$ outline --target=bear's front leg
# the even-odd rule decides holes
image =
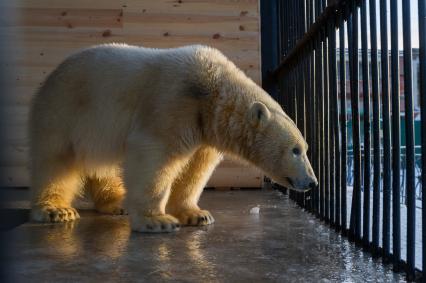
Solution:
[[[171,195],[167,204],[167,211],[179,219],[180,223],[183,225],[200,226],[212,224],[214,223],[214,219],[210,212],[199,208],[198,203],[201,194],[206,184],[217,165],[222,159],[222,154],[214,148],[207,146],[201,146],[194,154],[185,168],[177,179],[173,182]]]
[[[171,232],[179,230],[180,226],[179,220],[173,216],[165,213],[165,207],[170,194],[171,183],[186,162],[187,158],[180,156],[173,156],[167,153],[166,147],[162,146],[161,142],[152,140],[148,145],[144,136],[145,144],[128,142],[126,158],[124,164],[124,181],[127,189],[126,202],[126,208],[129,214],[132,231],[157,233],[160,232]]]

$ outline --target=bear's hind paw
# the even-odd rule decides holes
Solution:
[[[65,207],[43,206],[34,206],[31,211],[31,220],[38,222],[49,222],[53,223],[62,222],[72,221],[81,218],[75,208],[69,207]]]
[[[145,216],[139,217],[135,217],[131,215],[131,224],[132,230],[139,232],[151,233],[155,233],[174,232],[180,230],[180,225],[179,220],[172,216],[168,214],[163,215]]]

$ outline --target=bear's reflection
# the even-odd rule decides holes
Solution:
[[[208,244],[206,234],[206,232],[202,230],[194,231],[186,241],[187,253],[191,262],[196,269],[197,275],[205,277],[211,277],[209,276],[215,277],[216,272],[215,265],[211,260],[211,256],[207,254],[204,248]],[[205,228],[210,229],[210,225]]]
[[[122,217],[104,216],[96,217],[90,216],[86,218],[83,213],[84,221],[79,220],[58,224],[43,225],[48,229],[40,236],[31,241],[35,244],[40,244],[47,247],[56,255],[71,259],[75,257],[79,257],[85,254],[98,254],[115,259],[120,257],[126,249],[131,231],[127,217]]]
[[[107,260],[120,260],[116,262],[126,269],[129,269],[145,277],[169,279],[188,272],[200,278],[214,278],[216,273],[215,256],[207,253],[209,229],[213,227],[182,228],[178,233],[162,234],[152,234],[132,233],[127,216],[106,216],[93,213],[82,213],[82,219],[72,222],[62,224],[42,225],[42,237],[31,238],[31,243],[36,246],[47,247],[49,256],[60,257],[66,260],[74,260],[84,258],[101,258]]]
[[[198,227],[196,228],[182,228],[181,231],[175,234],[151,235],[145,237],[144,244],[140,245],[144,252],[150,259],[150,269],[147,276],[154,281],[160,278],[165,280],[173,278],[177,280],[187,278],[189,273],[194,278],[202,278],[203,280],[210,281],[216,278],[216,264],[214,261],[215,257],[209,254],[206,248],[208,245],[208,238],[207,236],[209,227]],[[148,244],[153,244],[152,248],[147,248]]]

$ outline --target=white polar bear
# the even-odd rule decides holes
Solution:
[[[200,209],[197,204],[203,188],[225,152],[238,155],[262,169],[275,180],[290,188],[302,190],[318,184],[306,154],[307,145],[299,130],[278,104],[221,53],[215,49],[199,45],[170,49],[152,49],[121,44],[109,44],[88,48],[69,57],[53,71],[33,99],[29,123],[32,166],[32,189],[33,193],[32,220],[46,222],[59,222],[72,220],[79,217],[71,202],[82,187],[90,193],[98,211],[111,214],[123,214],[122,201],[126,194],[124,208],[128,211],[132,230],[146,232],[168,232],[177,230],[181,225],[205,225],[213,223],[214,219],[208,211]]]

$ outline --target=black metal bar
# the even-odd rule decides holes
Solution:
[[[359,14],[356,2],[354,0],[352,9],[353,27],[352,33],[353,37],[353,70],[351,82],[353,86],[353,92],[351,93],[352,111],[353,154],[354,156],[354,184],[353,189],[356,202],[355,207],[356,214],[355,219],[356,223],[355,228],[355,234],[356,240],[361,241],[361,162],[360,139],[360,129],[359,106],[359,67],[358,28]]]
[[[361,181],[360,183],[361,175],[360,141],[359,114],[359,75],[358,68],[359,70],[358,41],[358,9],[356,6],[356,2],[353,2],[352,11],[350,18],[349,31],[348,36],[350,40],[350,60],[352,61],[350,74],[351,94],[352,127],[353,155],[354,163],[353,161],[354,171],[354,181],[351,214],[351,232],[357,241],[361,241]]]
[[[337,82],[339,75],[337,69],[337,49],[333,53],[334,58],[332,59],[334,72],[334,83],[333,81],[334,89],[334,125],[334,143],[335,161],[336,179],[334,184],[335,190],[335,227],[338,231],[341,227],[341,198],[341,189],[340,185],[341,181],[340,177],[342,164],[341,162],[340,145],[340,122],[339,99],[339,91]],[[334,30],[334,41],[336,46],[336,30]],[[341,46],[338,52],[342,52]]]
[[[328,66],[328,43],[326,37],[323,40],[324,51],[323,52],[323,68],[324,80],[323,78],[324,86],[323,90],[324,104],[323,108],[324,110],[324,181],[325,203],[325,220],[328,222],[330,218],[330,188],[329,183],[330,185],[329,178],[330,173],[329,171],[330,167],[329,160],[329,103],[329,88],[328,83],[329,79]]]
[[[349,97],[352,98],[353,88],[352,80],[353,66],[352,68],[353,62],[353,41],[352,28],[353,22],[351,13],[348,17],[347,24],[348,47],[348,63],[349,81]],[[351,206],[349,218],[349,235],[351,239],[354,239],[355,231],[355,195],[356,191],[352,190]],[[353,121],[352,123],[352,127],[349,132],[349,127],[347,132],[352,133],[352,153],[353,151]],[[350,138],[348,142],[350,145]],[[352,122],[352,116],[350,120]],[[351,102],[351,108],[352,104]],[[352,114],[352,108],[351,109]]]
[[[297,115],[299,122],[298,126],[301,131],[303,136],[306,136],[305,127],[305,101],[304,74],[303,70],[304,66],[304,62],[302,59],[299,63],[298,68],[299,77],[297,83],[298,83],[297,102]],[[299,202],[302,208],[305,206],[305,194],[304,192],[298,192]],[[299,29],[301,29],[301,23],[299,23]],[[301,17],[301,19],[299,22],[303,19]]]
[[[315,173],[316,171],[316,161],[314,161],[316,155],[315,154],[315,84],[314,61],[314,51],[313,49],[309,55],[308,79],[309,89],[309,107],[307,111],[309,111],[309,117],[310,125],[308,129],[311,137],[310,142],[309,148],[310,160],[312,160],[312,167]],[[311,189],[311,193],[312,213],[316,214],[316,193],[317,187]],[[312,9],[312,7],[309,8]]]
[[[335,56],[336,52],[335,31],[335,23],[331,19],[328,27],[329,53],[328,57],[329,61],[328,65],[329,73],[329,105],[330,109],[329,120],[329,138],[328,136],[329,144],[329,173],[329,181],[330,203],[329,214],[330,222],[333,226],[335,223],[335,194],[334,190],[335,186],[335,150],[334,127],[336,107],[335,103],[336,89],[336,65]]]
[[[319,166],[318,159],[318,155],[317,140],[318,142],[317,133],[317,104],[316,87],[317,83],[316,74],[316,68],[315,63],[316,65],[315,55],[316,52],[314,43],[312,47],[312,52],[310,56],[311,66],[311,80],[312,104],[312,114],[311,119],[313,140],[312,141],[312,155],[315,160],[313,165],[314,171],[317,177],[318,175]],[[314,210],[316,216],[319,211],[319,203],[318,186],[316,186],[313,191],[314,205]]]
[[[312,98],[311,86],[310,67],[310,57],[308,56],[304,62],[304,66],[303,70],[304,74],[305,98],[305,136],[309,147],[307,153],[309,160],[313,160],[311,153],[312,153],[312,141],[313,139],[311,130],[312,128],[311,120],[312,110],[312,106],[311,102]],[[305,196],[305,207],[308,211],[313,212],[313,191],[311,190],[306,192],[304,198]],[[308,23],[308,19],[306,19],[306,26]],[[305,9],[309,9],[308,5]],[[307,13],[308,15],[308,10]]]
[[[318,21],[318,16],[319,18],[320,12],[321,0],[315,0],[315,19],[314,23]]]
[[[319,150],[320,172],[319,178],[320,206],[320,218],[324,220],[325,212],[325,206],[324,199],[325,195],[324,186],[324,126],[324,105],[323,82],[324,81],[323,74],[323,44],[319,39],[318,66],[318,72],[319,70],[318,79],[319,84],[318,89],[318,101],[319,109],[318,113],[319,117],[318,121],[319,127],[318,131],[319,133]]]
[[[399,86],[399,61],[398,32],[398,21],[397,0],[391,0],[390,4],[391,20],[391,90],[392,114],[392,222],[393,264],[395,269],[399,269],[401,255],[400,232],[400,168],[400,117]]]
[[[426,5],[425,1],[419,0],[418,3],[419,27],[419,68],[420,74],[419,78],[420,86],[421,120],[421,143],[422,165],[421,163],[422,171],[421,176],[422,186],[422,190],[424,190],[426,186],[426,124],[425,126],[426,118]],[[426,223],[426,194],[422,192],[422,227],[423,231],[422,236],[422,275],[424,281],[426,278],[426,235],[425,231]]]
[[[407,207],[407,276],[409,280],[413,280],[415,277],[415,224],[416,220],[415,205],[415,186],[414,143],[414,126],[413,103],[412,76],[412,59],[411,36],[411,21],[410,0],[405,0],[402,2],[403,18],[403,36],[404,58],[404,88],[405,108],[406,158],[406,185]]]
[[[295,118],[296,118],[294,114],[294,93],[295,89],[294,78],[294,73],[293,71],[290,75],[289,73],[290,81],[290,85],[291,89],[289,95],[289,114],[293,121],[297,122]],[[295,36],[294,29],[294,13],[290,13],[289,15],[288,13],[289,23],[289,31],[288,50],[286,56],[287,57],[288,56],[288,52],[293,48],[293,41]],[[294,0],[292,0],[287,2],[289,2],[289,11],[294,11]],[[294,192],[292,192],[292,196],[294,197]]]
[[[312,117],[312,130],[314,139],[313,140],[312,156],[314,157],[314,169],[317,177],[319,175],[319,168],[318,155],[319,157],[318,148],[318,132],[317,123],[318,111],[317,104],[318,106],[317,85],[317,77],[316,54],[317,50],[314,49],[311,58],[311,64],[312,84],[311,82],[312,96],[313,110]],[[317,185],[314,189],[314,210],[316,215],[319,216],[319,189]]]
[[[390,143],[390,128],[389,117],[390,113],[389,100],[389,84],[388,80],[389,74],[388,67],[389,69],[388,56],[388,43],[387,20],[387,0],[380,0],[380,22],[381,44],[381,63],[382,93],[382,101],[383,137],[383,231],[382,235],[383,247],[383,252],[386,260],[390,254],[390,202],[391,198],[390,191],[390,180],[391,176],[390,169],[390,156],[391,152]]]
[[[372,246],[373,254],[377,254],[379,249],[380,217],[380,174],[381,176],[380,167],[381,160],[380,151],[380,110],[379,85],[378,62],[377,40],[376,1],[370,0],[369,4],[370,8],[370,21],[371,59],[372,93],[373,115],[373,209],[372,238]]]
[[[275,84],[270,75],[279,63],[279,35],[278,28],[282,25],[278,25],[278,17],[277,10],[278,4],[277,0],[260,0],[261,23],[261,42],[262,72],[262,86],[274,99],[278,100],[278,93],[277,84]]]
[[[363,101],[364,113],[363,117],[364,121],[364,173],[363,188],[364,192],[363,213],[363,242],[364,246],[368,247],[370,243],[370,167],[371,160],[370,153],[371,144],[370,143],[370,104],[369,81],[369,73],[368,50],[367,18],[367,0],[362,0],[361,7],[361,31],[362,53],[362,74],[363,96]]]
[[[340,105],[341,113],[340,119],[341,133],[341,182],[340,186],[341,204],[341,226],[343,231],[346,232],[347,228],[347,185],[346,181],[347,167],[346,168],[347,160],[347,151],[346,110],[346,76],[345,35],[345,22],[343,16],[340,16],[339,22],[339,28],[340,64],[340,99],[341,107]]]
[[[319,184],[316,188],[316,196],[317,216],[320,217],[321,213],[321,199],[320,184],[321,174],[322,168],[321,170],[320,153],[320,97],[319,93],[321,72],[319,68],[320,52],[320,45],[319,40],[315,43],[315,56],[314,60],[315,68],[315,146],[316,174]]]

